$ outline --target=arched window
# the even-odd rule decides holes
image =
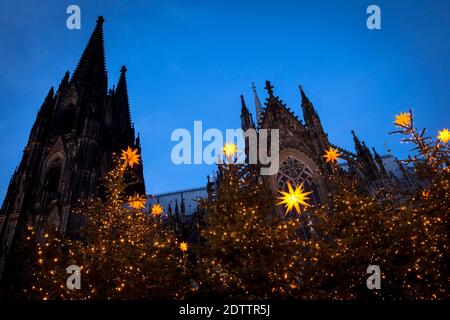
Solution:
[[[313,173],[311,169],[298,159],[289,155],[281,164],[277,176],[276,185],[278,190],[286,190],[288,189],[287,185],[288,181],[294,187],[298,186],[303,182],[305,190],[314,192],[310,196],[310,204],[316,205],[321,203],[319,192],[317,185],[313,179]]]
[[[44,177],[43,184],[43,191],[44,197],[42,203],[42,208],[45,209],[49,203],[53,200],[57,199],[58,195],[59,188],[63,166],[63,162],[62,158],[58,157],[51,162],[48,166]]]
[[[74,106],[70,105],[69,105],[64,108],[63,112],[61,125],[63,135],[71,132],[74,126],[74,123],[76,114],[76,110]]]

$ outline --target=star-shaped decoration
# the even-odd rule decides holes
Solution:
[[[446,128],[444,128],[444,129],[438,132],[439,133],[437,137],[439,140],[440,141],[444,143],[448,143],[450,140],[450,131]]]
[[[158,216],[162,214],[163,213],[163,209],[161,205],[159,203],[152,206],[151,212],[154,216]]]
[[[140,196],[139,194],[135,194],[135,195],[129,197],[128,200],[128,204],[134,209],[140,209],[144,208],[146,203],[146,199],[145,196]]]
[[[422,193],[422,197],[426,200],[428,200],[430,198],[431,192],[431,191],[427,189],[428,190],[423,190]]]
[[[338,158],[342,155],[337,151],[340,151],[336,148],[333,148],[330,146],[329,150],[325,150],[325,155],[323,156],[326,160],[326,163],[330,162],[333,163],[337,162]]]
[[[185,242],[181,242],[179,246],[179,247],[182,252],[186,252],[188,249],[188,244]]]
[[[299,215],[301,212],[300,205],[307,207],[312,206],[305,201],[311,199],[307,196],[313,192],[305,192],[303,182],[298,186],[294,190],[288,181],[288,192],[282,191],[278,191],[282,196],[278,198],[282,201],[277,204],[280,205],[285,205],[287,215],[294,207]]]
[[[127,164],[132,168],[133,168],[134,164],[139,164],[140,162],[140,156],[138,153],[138,149],[132,149],[129,147],[128,146],[127,150],[122,150],[122,154],[121,159],[126,161]]]
[[[225,155],[225,156],[229,157],[235,155],[237,152],[237,145],[233,143],[225,143],[224,148],[223,146],[223,151]]]
[[[400,127],[408,128],[411,124],[411,114],[407,112],[401,112],[400,114],[395,116],[395,119],[394,124]]]

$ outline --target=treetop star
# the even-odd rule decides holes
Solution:
[[[395,116],[395,119],[394,124],[395,124],[400,127],[409,127],[411,124],[411,117],[410,113],[406,112],[401,112],[400,114]]]
[[[446,128],[444,128],[444,129],[438,132],[439,133],[437,137],[440,141],[444,143],[448,143],[450,140],[450,131]]]

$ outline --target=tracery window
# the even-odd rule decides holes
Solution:
[[[299,160],[291,156],[289,156],[281,163],[279,171],[277,175],[277,190],[288,190],[287,183],[289,181],[293,187],[299,185],[303,182],[306,191],[312,191],[310,203],[313,204],[320,204],[320,198],[317,185],[313,179],[313,174],[312,170]]]
[[[63,112],[62,119],[62,134],[66,134],[71,132],[74,126],[74,123],[76,115],[76,110],[74,106],[70,105],[65,107]]]
[[[57,158],[51,162],[48,167],[46,173],[44,177],[43,186],[43,192],[42,209],[46,208],[50,203],[50,202],[58,197],[59,186],[62,172],[63,162],[62,158]]]

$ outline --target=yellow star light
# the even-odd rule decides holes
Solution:
[[[425,200],[429,199],[431,192],[430,190],[423,190],[422,192],[422,196]]]
[[[282,201],[277,204],[280,205],[285,205],[287,215],[294,207],[299,215],[301,213],[300,209],[300,205],[307,207],[312,206],[305,201],[311,199],[307,196],[313,192],[305,192],[303,182],[298,186],[294,190],[288,181],[288,186],[289,192],[281,191],[277,191],[284,196],[278,198]]]
[[[395,119],[394,124],[400,127],[409,127],[411,124],[411,115],[407,112],[401,112],[400,114],[395,116]]]
[[[185,242],[181,242],[179,246],[180,250],[183,252],[187,251],[188,249],[188,244]]]
[[[342,155],[341,154],[337,152],[340,151],[336,148],[334,149],[330,146],[329,150],[325,150],[325,155],[322,157],[326,158],[326,163],[330,162],[332,163],[337,162],[338,158]]]
[[[237,145],[233,143],[225,143],[223,150],[224,154],[228,157],[232,156],[237,153]]]
[[[121,159],[125,160],[128,165],[132,168],[134,164],[139,164],[140,162],[140,156],[138,153],[138,149],[134,149],[134,150],[129,147],[128,147],[126,151],[124,150],[122,150],[122,154]]]
[[[128,202],[130,206],[134,209],[140,209],[144,208],[146,203],[146,199],[145,196],[141,196],[137,194],[133,195],[135,196],[131,196],[128,198]]]
[[[450,131],[446,128],[442,129],[444,130],[439,131],[439,135],[437,137],[441,142],[448,143],[450,140]]]
[[[152,208],[151,212],[154,216],[158,216],[162,214],[163,213],[163,209],[161,205],[159,203],[155,205]]]

